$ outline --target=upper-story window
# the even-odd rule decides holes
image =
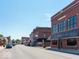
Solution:
[[[76,27],[77,23],[77,17],[75,16],[73,16],[69,18],[68,21],[68,29],[71,29]]]
[[[57,33],[58,31],[58,25],[52,25],[53,33]]]
[[[66,28],[66,21],[63,21],[59,23],[59,32],[61,32],[65,30]]]

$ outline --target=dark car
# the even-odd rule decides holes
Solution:
[[[6,48],[12,48],[12,45],[10,44],[6,44]]]

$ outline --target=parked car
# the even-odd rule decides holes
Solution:
[[[10,44],[6,44],[6,48],[12,48],[12,45]]]

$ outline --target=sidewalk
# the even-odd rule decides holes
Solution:
[[[0,51],[4,49],[4,47],[2,46],[0,46]]]
[[[69,59],[78,59],[79,57],[79,50],[75,50],[63,49],[54,48],[48,47],[44,48],[40,47],[36,47],[39,49],[43,49],[40,51],[50,54],[52,54],[52,56],[55,55],[58,57],[59,56],[64,57],[65,59],[65,57]]]
[[[49,50],[61,52],[66,53],[72,54],[79,55],[79,50],[70,49],[66,49],[60,48],[62,49],[54,48],[47,47],[46,49]]]

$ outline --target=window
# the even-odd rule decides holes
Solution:
[[[58,31],[58,25],[53,25],[53,33],[57,33]]]
[[[75,46],[77,43],[76,39],[68,39],[67,41],[67,45],[70,46]]]
[[[53,40],[52,43],[53,45],[57,45],[57,40]]]
[[[66,21],[62,21],[64,22],[59,23],[59,32],[64,31],[66,28],[65,24],[66,26]]]
[[[68,21],[68,29],[71,29],[76,27],[77,21],[77,17],[75,16],[73,16],[69,18]]]

